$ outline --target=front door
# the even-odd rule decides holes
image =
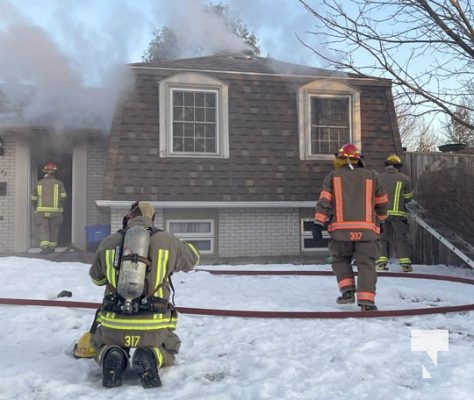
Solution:
[[[71,243],[72,211],[72,151],[65,152],[57,150],[52,150],[45,151],[41,149],[31,148],[32,187],[43,177],[42,169],[45,164],[49,162],[55,163],[59,169],[55,176],[63,182],[66,191],[68,195],[67,200],[64,206],[63,218],[63,222],[60,229],[58,240],[58,247],[68,247]],[[32,218],[31,229],[31,247],[39,247],[39,242],[36,227]]]

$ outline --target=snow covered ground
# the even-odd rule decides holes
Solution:
[[[70,355],[73,342],[89,328],[95,311],[91,309],[0,305],[0,400],[7,400],[165,399],[180,400],[277,400],[334,400],[389,399],[474,400],[474,312],[392,318],[306,319],[275,319],[216,317],[181,314],[177,331],[183,343],[175,366],[161,370],[162,388],[144,390],[132,370],[127,373],[121,388],[108,389],[102,388],[100,370],[93,360],[75,359]],[[254,310],[310,311],[356,311],[355,305],[337,306],[334,300],[338,294],[334,276],[224,276],[195,271],[175,274],[176,304],[183,307]],[[71,301],[101,302],[102,290],[89,281],[87,264],[14,257],[0,258],[1,284],[0,297],[43,299],[56,299],[59,292],[69,289],[73,294]],[[432,280],[380,277],[378,283],[377,305],[382,309],[420,308],[474,303],[473,285]],[[411,330],[423,330],[435,333],[449,331],[449,348],[437,352],[437,366],[424,351],[411,351]],[[208,269],[305,270],[330,270],[329,265],[244,265],[240,266],[200,266]],[[445,266],[414,266],[415,272],[454,275],[474,279],[474,271]],[[390,265],[391,270],[399,273],[399,267]],[[423,377],[423,368],[432,378]]]

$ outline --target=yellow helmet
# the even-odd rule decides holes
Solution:
[[[391,165],[396,166],[400,165],[401,167],[402,163],[400,157],[395,154],[392,154],[386,159],[385,164],[386,166]]]

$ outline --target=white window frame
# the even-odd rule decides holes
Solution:
[[[215,221],[211,219],[170,219],[166,221],[167,232],[171,233],[182,240],[191,242],[194,240],[206,241],[207,239],[210,243],[210,250],[199,250],[201,254],[214,254],[215,250]],[[171,224],[178,224],[181,223],[209,223],[210,227],[210,232],[184,233],[175,233],[171,231]]]
[[[159,150],[160,157],[210,158],[229,158],[229,154],[228,87],[225,83],[204,74],[192,73],[181,73],[166,78],[159,82]],[[172,147],[173,137],[173,115],[172,92],[175,91],[212,92],[216,94],[216,153],[185,152],[175,152]]]
[[[300,160],[332,160],[334,157],[334,153],[330,154],[324,153],[316,154],[312,154],[311,149],[311,128],[312,124],[311,117],[311,99],[314,97],[324,97],[328,98],[333,97],[348,97],[350,106],[349,114],[350,132],[350,142],[354,144],[361,150],[361,127],[360,104],[360,92],[346,84],[332,79],[321,80],[317,79],[299,88],[297,96],[298,108],[298,124],[299,134]]]
[[[326,245],[319,247],[313,247],[309,248],[305,247],[305,239],[312,239],[312,230],[305,230],[304,227],[304,223],[307,222],[314,222],[314,219],[310,218],[301,218],[300,225],[301,250],[303,252],[316,252],[327,251],[327,248],[328,249]],[[329,239],[330,235],[327,231],[322,231],[323,239]]]

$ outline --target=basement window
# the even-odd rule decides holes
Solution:
[[[208,76],[195,73],[176,74],[160,82],[160,157],[229,158],[228,122],[228,87],[223,83]]]
[[[359,92],[345,84],[330,80],[316,80],[300,88],[298,94],[298,102],[299,110],[298,115],[300,150],[300,160],[319,160],[332,159],[339,148],[346,143],[351,142],[360,148],[361,141],[360,112],[360,97]]]
[[[214,220],[167,220],[167,231],[172,233],[177,237],[191,244],[202,254],[214,254],[214,248],[215,235],[214,230]]]
[[[323,236],[323,240],[321,243],[317,243],[312,236],[312,231],[314,224],[314,219],[302,218],[301,221],[301,230],[300,234],[301,238],[301,248],[303,252],[310,251],[327,250],[328,246],[329,235],[327,231],[322,232]]]

